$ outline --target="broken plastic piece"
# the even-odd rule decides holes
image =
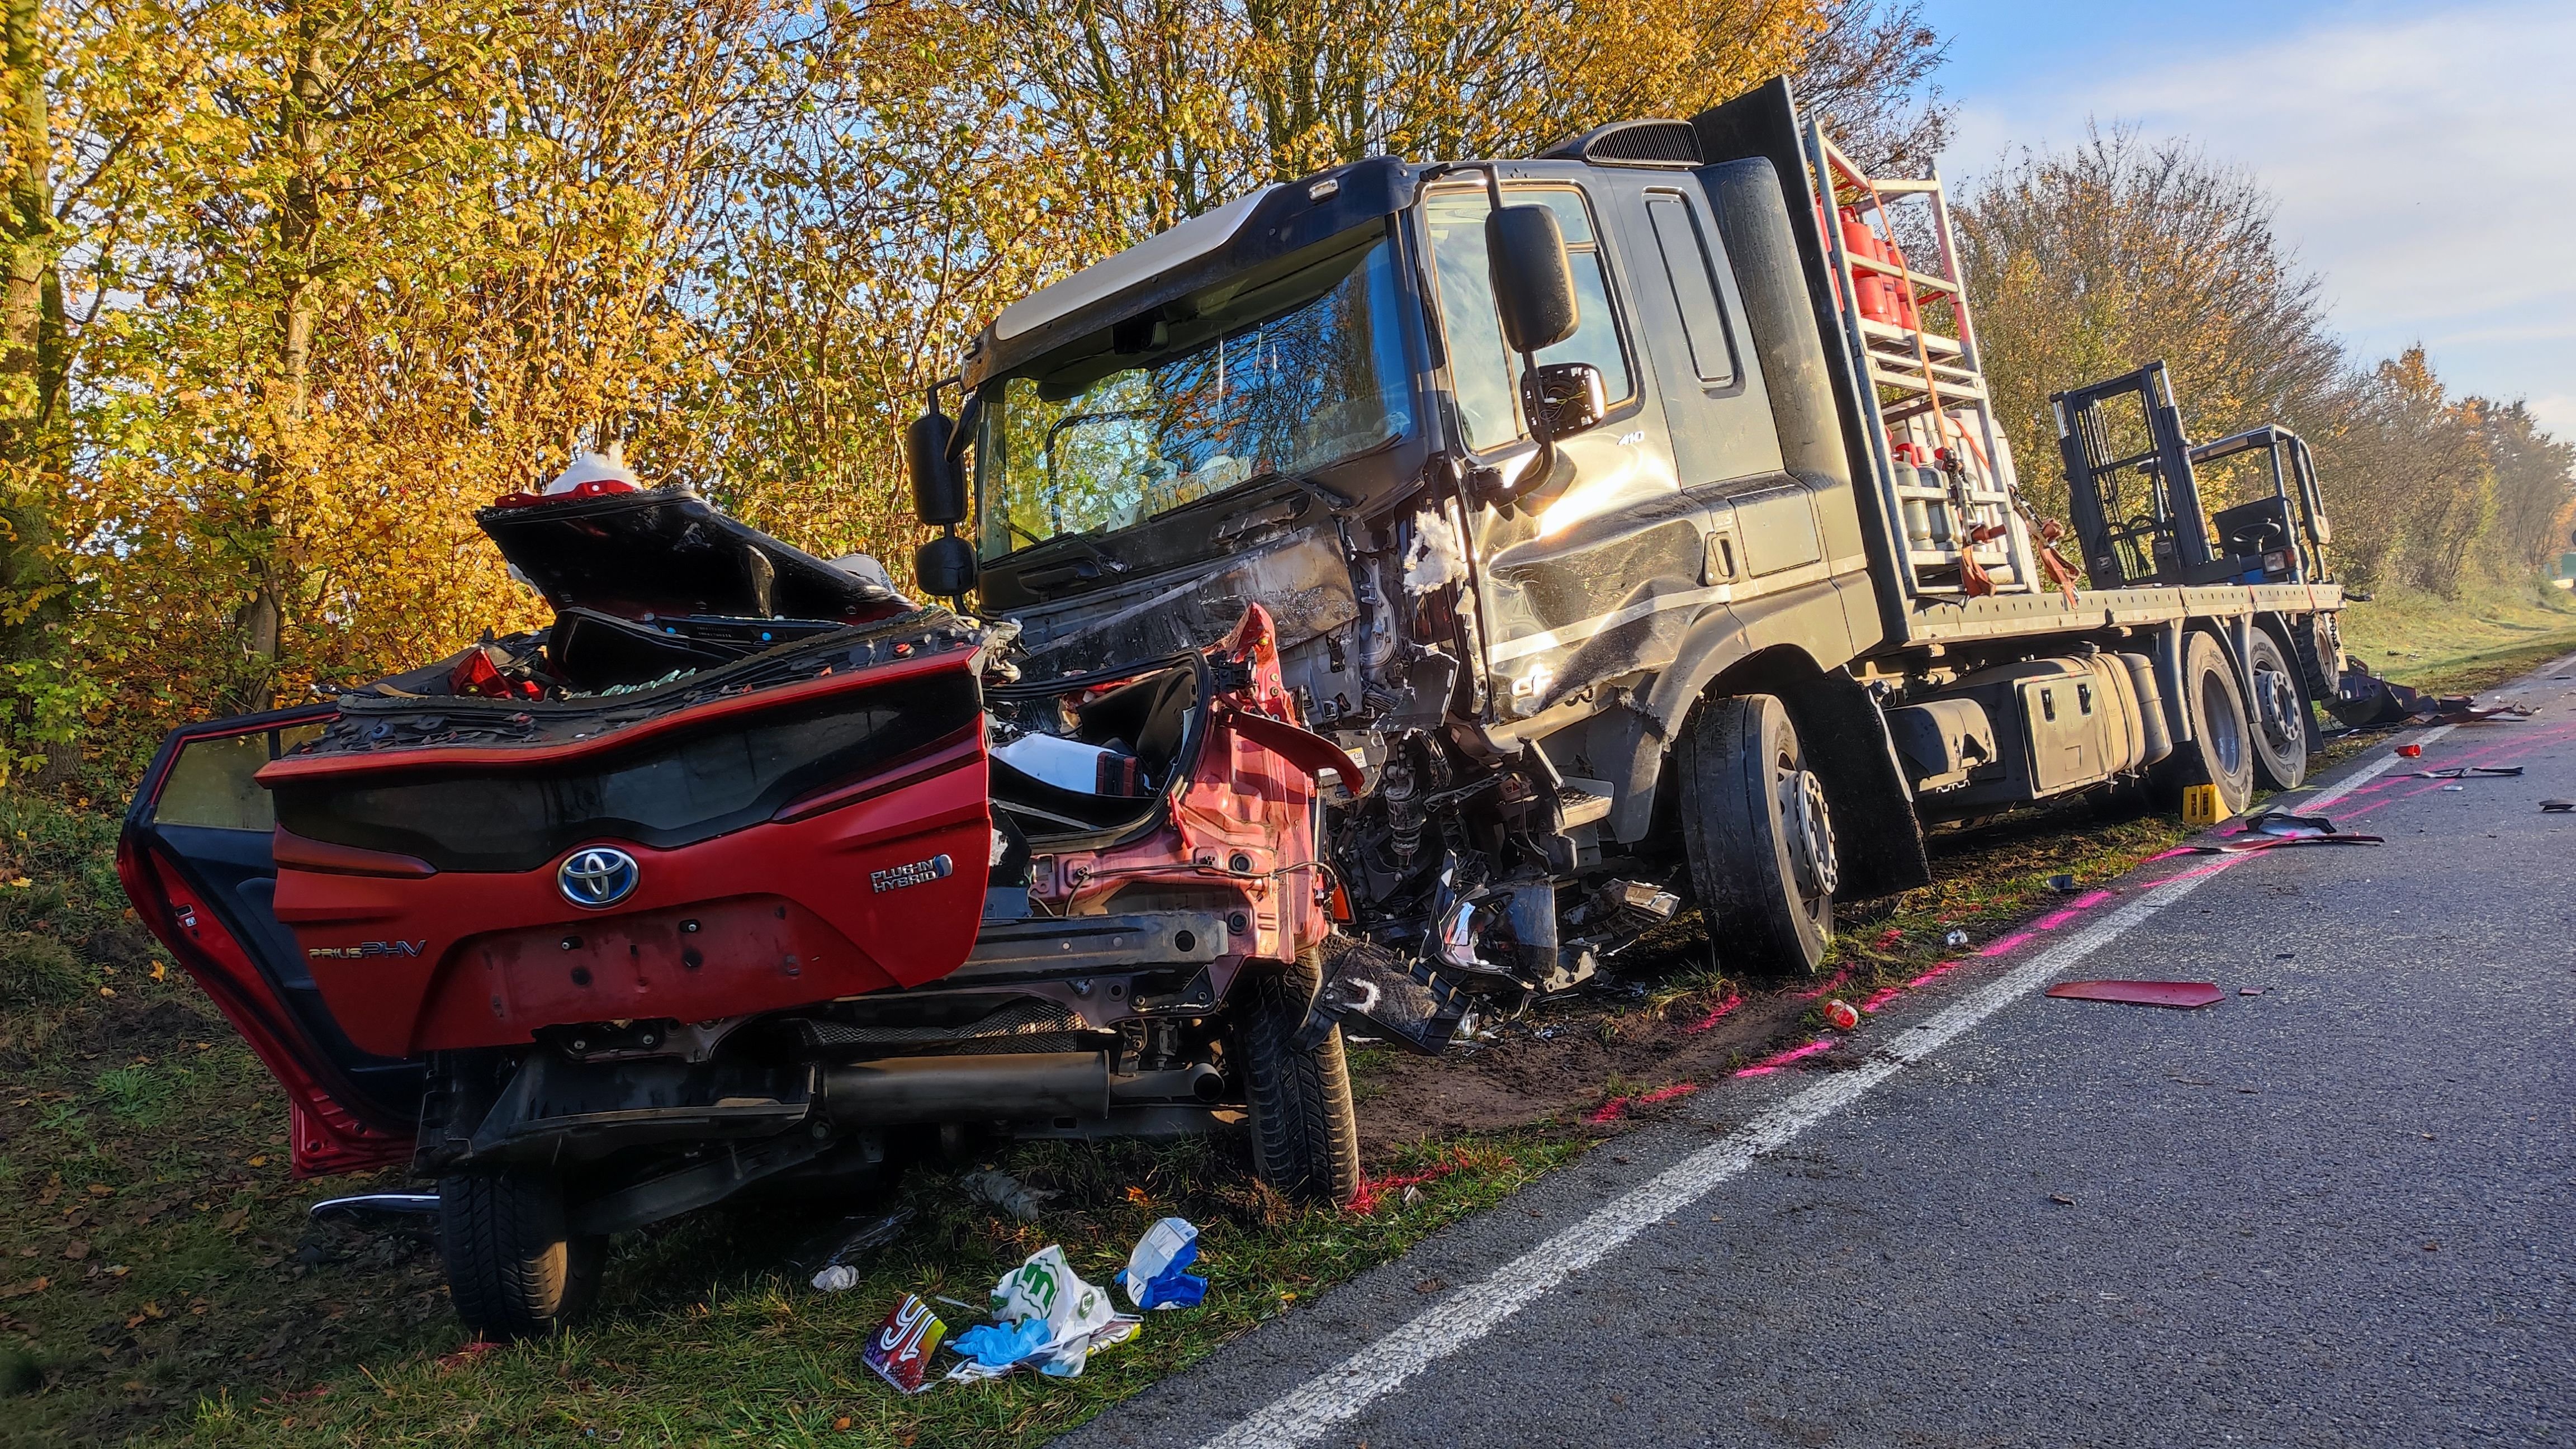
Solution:
[[[2399,756],[2407,758],[2420,758],[2423,752],[2421,744],[2410,744],[2397,745],[2394,752]]]
[[[935,1351],[946,1334],[946,1327],[927,1303],[917,1295],[907,1294],[886,1317],[862,1353],[863,1363],[903,1394],[918,1394],[927,1387],[927,1371]]]
[[[2303,815],[2281,810],[2266,810],[2247,820],[2247,833],[2288,838],[2337,834],[2337,828],[2333,820],[2321,815]]]
[[[2052,890],[2061,894],[2073,894],[2078,887],[2073,874],[2063,873],[2048,877],[2046,884]]]
[[[1166,1216],[1149,1228],[1132,1250],[1127,1266],[1114,1279],[1139,1310],[1163,1310],[1196,1307],[1203,1301],[1209,1280],[1186,1272],[1198,1257],[1198,1229],[1185,1219]]]
[[[1049,1191],[1028,1188],[1010,1175],[991,1169],[970,1174],[959,1180],[959,1185],[975,1197],[996,1207],[1023,1221],[1034,1220],[1039,1214],[1045,1201],[1057,1194]]]
[[[2056,998],[2146,1005],[2184,1009],[2193,1009],[2212,1005],[2224,999],[2224,994],[2214,983],[2198,982],[2120,980],[2091,980],[2059,983],[2047,988],[2045,995]]]
[[[2576,810],[2576,801],[2561,799],[2548,799],[2540,802],[2540,809],[2545,813],[2565,813]]]
[[[1839,1030],[1848,1031],[1856,1029],[1860,1021],[1859,1012],[1847,1002],[1836,998],[1826,1004],[1825,1015],[1828,1023]]]
[[[813,1288],[824,1291],[845,1291],[857,1285],[861,1276],[851,1262],[859,1256],[894,1240],[914,1216],[912,1209],[904,1208],[887,1214],[863,1219],[846,1219],[840,1227],[846,1230],[811,1279]]]
[[[2376,835],[2338,833],[2288,836],[2268,834],[2250,837],[2232,837],[2222,842],[2192,844],[2179,847],[2172,853],[2219,854],[2238,854],[2300,846],[2358,846],[2384,844],[2384,838]]]
[[[2438,770],[2412,772],[2411,778],[2454,780],[2472,778],[2499,778],[2520,777],[2524,772],[2523,767],[2478,767],[2460,766]]]
[[[1970,944],[1970,937],[1964,929],[1953,929],[1947,933],[1944,939],[1945,946],[1953,949],[1962,948]]]

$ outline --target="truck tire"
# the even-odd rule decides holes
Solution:
[[[2303,782],[2308,762],[2309,697],[2303,685],[2302,672],[2272,635],[2259,629],[2253,633],[2248,662],[2251,684],[2249,739],[2254,767],[2261,784],[2273,790],[2293,790]]]
[[[2192,739],[2178,744],[2166,767],[2167,797],[2178,806],[2184,786],[2208,784],[2217,787],[2221,819],[2241,812],[2249,801],[2254,783],[2254,763],[2245,701],[2235,673],[2218,641],[2206,632],[2195,631],[2186,636],[2180,704],[2191,724]]]
[[[572,1324],[586,1313],[597,1290],[605,1239],[568,1235],[561,1179],[552,1174],[515,1169],[503,1172],[450,1175],[440,1181],[440,1239],[452,1303],[463,1322],[483,1338],[502,1340],[548,1336]]]
[[[1320,952],[1309,949],[1293,967],[1260,969],[1238,988],[1239,1007],[1233,1036],[1249,1113],[1255,1170],[1261,1179],[1291,1199],[1342,1205],[1358,1194],[1360,1174],[1356,1121],[1342,1040],[1338,1025],[1310,1050],[1294,1045],[1323,981]]]
[[[1832,896],[1839,879],[1832,824],[1821,783],[1806,767],[1793,723],[1779,698],[1759,694],[1705,701],[1680,746],[1680,812],[1694,892],[1720,960],[1759,980],[1815,974],[1832,935]]]

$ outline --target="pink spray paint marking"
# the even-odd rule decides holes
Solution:
[[[1623,1096],[1612,1099],[1585,1117],[1587,1122],[1594,1125],[1603,1125],[1624,1116],[1632,1099]]]
[[[1697,1035],[1712,1029],[1721,1020],[1742,1006],[1744,1000],[1739,996],[1730,996],[1698,1021],[1684,1028],[1685,1035]]]
[[[1925,985],[1957,969],[1962,963],[1956,960],[1942,963],[1904,983],[1905,989],[1914,989]]]
[[[2113,898],[2114,892],[2097,890],[2083,895],[2062,909],[2046,916],[2033,923],[2036,930],[2055,930],[2081,914]]]
[[[1679,1099],[1699,1091],[1699,1084],[1681,1081],[1642,1095],[1635,1100],[1641,1105],[1652,1105]]]
[[[1835,1043],[1826,1039],[1818,1039],[1807,1044],[1780,1052],[1733,1073],[1736,1078],[1758,1077],[1774,1073],[1800,1060],[1830,1050]]]
[[[1993,957],[2008,953],[2032,939],[2034,932],[2024,931],[2007,936],[1991,942],[1977,952],[1979,957]]]
[[[1848,979],[1849,971],[1845,969],[1836,972],[1833,976],[1811,990],[1794,994],[1792,1000],[1813,1000],[1839,987]]]
[[[1879,990],[1863,1001],[1858,1008],[1862,1013],[1873,1014],[1902,994],[1906,988],[1902,986],[1889,986]]]

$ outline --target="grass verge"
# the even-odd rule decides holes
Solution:
[[[1936,839],[1937,882],[1848,914],[1822,990],[1752,992],[1697,964],[1705,950],[1681,940],[1626,966],[1625,983],[1518,1025],[1512,1051],[1545,1051],[1549,1041],[1634,1042],[1636,1062],[1580,1081],[1551,1082],[1519,1064],[1505,1081],[1537,1125],[1490,1131],[1434,1131],[1375,1150],[1372,1174],[1395,1184],[1365,1216],[1295,1211],[1251,1186],[1236,1148],[1223,1143],[1025,1144],[988,1160],[1052,1196],[1036,1222],[1019,1222],[958,1191],[951,1171],[917,1168],[890,1191],[917,1215],[852,1292],[815,1294],[791,1262],[837,1219],[824,1209],[747,1206],[700,1215],[619,1243],[599,1325],[548,1344],[465,1353],[426,1240],[310,1226],[305,1207],[368,1182],[295,1183],[286,1173],[283,1109],[264,1073],[196,990],[162,964],[125,911],[109,858],[113,819],[0,792],[0,1093],[0,1408],[13,1442],[87,1444],[149,1434],[211,1444],[706,1441],[996,1445],[1042,1440],[1531,1181],[1652,1108],[1591,1124],[1592,1108],[1674,1078],[1688,1023],[1739,995],[1767,1009],[1764,1021],[1689,1070],[1718,1076],[1787,1041],[1823,1033],[1823,1003],[1899,990],[1957,956],[1952,929],[1978,943],[2180,841],[2182,826],[2160,816],[2105,821],[2079,801]],[[905,1291],[979,1302],[993,1279],[1031,1250],[1060,1241],[1079,1272],[1103,1285],[1145,1225],[1169,1212],[1198,1221],[1214,1289],[1204,1309],[1150,1316],[1145,1333],[1070,1382],[1021,1378],[898,1399],[857,1358],[880,1316]],[[2576,646],[2576,613],[2543,598],[2458,625],[2418,599],[2355,618],[2355,648],[2401,681],[2452,692],[2481,690]],[[1399,1112],[1395,1055],[1354,1052],[1363,1117]],[[2326,762],[2373,746],[2367,735],[2336,744]],[[954,1333],[976,1315],[942,1305]]]

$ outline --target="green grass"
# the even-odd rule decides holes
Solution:
[[[2371,600],[2349,603],[2340,617],[2346,648],[2387,678],[2435,693],[2465,693],[2484,689],[2576,649],[2576,597],[2541,583],[2536,576],[2518,584],[2479,582],[2456,601],[2398,588],[2381,589]]]
[[[312,1227],[304,1209],[321,1196],[399,1186],[399,1173],[298,1184],[286,1174],[284,1108],[266,1074],[189,983],[165,970],[124,909],[109,857],[116,822],[103,814],[0,791],[0,1133],[0,1412],[12,1443],[99,1443],[146,1436],[206,1444],[745,1442],[988,1446],[1042,1441],[1578,1155],[1585,1140],[1557,1126],[1421,1143],[1369,1164],[1376,1178],[1431,1174],[1365,1216],[1294,1210],[1253,1185],[1234,1143],[1025,1144],[968,1164],[914,1167],[890,1192],[918,1215],[850,1293],[816,1294],[787,1262],[830,1218],[814,1209],[746,1206],[697,1215],[617,1243],[599,1321],[561,1340],[462,1357],[433,1252],[417,1240]],[[1204,1309],[1149,1316],[1142,1338],[1098,1358],[1079,1381],[1016,1378],[900,1399],[865,1370],[858,1353],[884,1312],[906,1291],[980,1302],[994,1278],[1030,1251],[1057,1241],[1083,1275],[1104,1285],[1142,1228],[1168,1212],[1199,1222],[1213,1291]],[[1964,954],[1943,939],[1962,928],[1975,946],[2067,898],[2047,880],[2064,873],[2085,890],[2183,839],[2178,820],[2101,820],[2080,802],[1936,840],[1936,883],[1847,914],[1828,970],[1846,974],[1831,994],[1854,1000]],[[2389,594],[2346,615],[2351,648],[2395,678],[2440,691],[2476,690],[2576,646],[2576,609],[2561,595],[2499,590],[2455,605]],[[1739,989],[1682,946],[1644,1001],[1594,1008],[1593,1031],[1616,1034],[1649,1015],[1669,1020]],[[989,1162],[1055,1193],[1038,1223],[1013,1221],[955,1189],[956,1173]],[[1362,1112],[1387,1089],[1386,1052],[1354,1053]],[[976,1318],[942,1304],[953,1334]]]

